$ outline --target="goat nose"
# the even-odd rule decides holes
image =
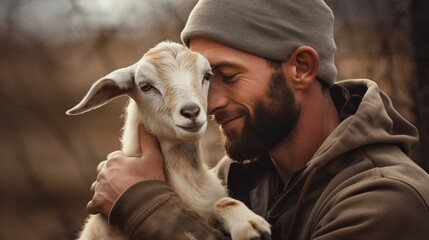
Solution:
[[[180,110],[180,114],[186,118],[191,119],[195,119],[198,115],[200,113],[200,109],[198,105],[194,104],[191,103],[186,105]]]

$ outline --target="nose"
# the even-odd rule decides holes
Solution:
[[[228,91],[219,81],[215,81],[218,79],[211,79],[210,85],[208,93],[208,104],[207,109],[208,115],[213,115],[216,109],[220,109],[226,106],[228,102],[226,95]]]
[[[188,103],[190,104],[186,104],[180,111],[180,114],[184,117],[190,119],[195,120],[195,118],[199,115],[200,111],[200,107],[197,104],[193,103]]]

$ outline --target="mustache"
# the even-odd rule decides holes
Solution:
[[[239,116],[250,116],[250,115],[249,111],[245,108],[244,107],[240,107],[233,110],[229,110],[221,109],[217,111],[213,114],[214,120],[215,118],[216,123],[220,124],[226,121],[236,117]]]

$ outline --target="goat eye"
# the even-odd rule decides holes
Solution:
[[[209,81],[210,80],[210,76],[214,74],[210,72],[207,72],[204,76],[202,82],[203,84],[205,80],[206,81]]]
[[[206,73],[204,76],[204,80],[208,80],[207,81],[209,80],[211,75],[213,74],[210,73]]]
[[[153,87],[152,85],[148,83],[144,83],[144,84],[140,86],[141,91],[146,92],[152,89]]]

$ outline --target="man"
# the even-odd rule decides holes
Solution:
[[[212,65],[213,72],[208,99],[208,113],[214,116],[223,133],[226,151],[233,162],[226,158],[221,162],[220,173],[226,181],[232,197],[241,200],[254,211],[267,219],[272,226],[272,239],[429,239],[429,176],[406,156],[417,141],[417,130],[397,113],[388,97],[370,80],[347,80],[334,83],[336,72],[334,63],[335,43],[333,39],[333,14],[322,0],[278,0],[268,1],[246,0],[200,0],[192,12],[182,33],[182,40],[189,47],[205,56]],[[165,183],[162,160],[156,140],[140,128],[142,158],[129,158],[118,152],[112,153],[101,169],[93,187],[94,197],[87,205],[91,214],[100,212],[108,216],[110,223],[121,228],[134,239],[220,239],[225,237],[221,232],[209,226],[194,213],[188,210]]]

